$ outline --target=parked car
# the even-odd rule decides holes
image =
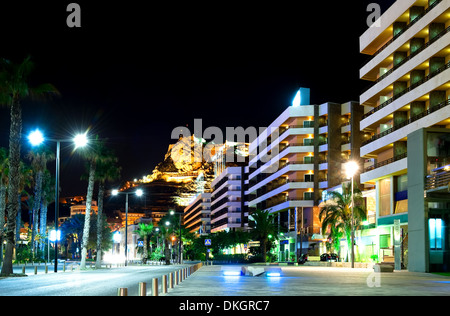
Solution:
[[[339,261],[339,256],[335,253],[323,253],[320,257],[320,261],[327,261],[325,262],[334,261]]]
[[[308,262],[308,255],[306,254],[301,254],[298,260],[298,264],[304,264],[307,260]]]
[[[333,261],[338,262],[339,260],[339,256],[335,253],[331,253],[330,256],[330,261]]]

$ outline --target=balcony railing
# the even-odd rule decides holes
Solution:
[[[391,158],[375,164],[364,169],[364,172],[367,172],[378,168],[389,164],[407,157],[407,152],[401,154]]]
[[[445,166],[439,169],[435,174],[429,175],[426,178],[425,190],[430,190],[445,187],[450,188],[450,165]]]
[[[396,40],[399,37],[416,23],[430,11],[439,4],[443,0],[437,0],[431,5],[426,9],[412,21],[401,31],[398,33],[390,40],[380,48],[379,47],[378,51],[373,54],[373,57],[377,56],[380,53]]]
[[[409,92],[428,81],[442,72],[450,68],[450,62],[449,62],[443,66],[427,76],[426,76],[421,80],[415,83],[401,92],[395,95],[390,99],[383,103],[377,107],[374,108],[370,111],[362,116],[362,120],[366,118],[390,104],[402,96]]]
[[[406,126],[413,122],[418,120],[444,107],[450,105],[450,100],[446,100],[446,101],[434,106],[423,112],[413,116],[410,118],[386,130],[379,134],[373,136],[369,139],[363,142],[361,146],[364,146],[389,134]]]
[[[390,75],[391,74],[405,63],[413,58],[417,55],[435,42],[450,31],[450,26],[444,30],[425,44],[419,49],[414,52],[400,62],[391,69],[385,73],[376,80],[374,84],[378,83],[379,82]],[[366,90],[366,91],[370,89],[371,87],[370,88]]]

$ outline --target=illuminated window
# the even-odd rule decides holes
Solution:
[[[380,204],[379,215],[382,216],[390,215],[391,214],[390,209],[390,203],[391,197],[390,190],[391,186],[390,179],[384,179],[379,182],[380,188]]]
[[[440,218],[430,218],[429,221],[429,231],[430,249],[435,250],[440,250],[442,249],[443,239],[443,233],[442,235],[443,226],[442,219]]]
[[[396,214],[408,212],[408,200],[401,200],[396,202],[395,210],[394,214]]]

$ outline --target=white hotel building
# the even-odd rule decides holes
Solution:
[[[429,229],[423,219],[431,216],[432,211],[427,204],[412,202],[416,198],[422,196],[425,188],[415,181],[423,182],[427,174],[447,161],[447,157],[440,157],[430,154],[430,146],[412,139],[411,134],[433,128],[443,132],[450,128],[450,0],[398,0],[383,14],[379,20],[360,37],[360,52],[371,56],[369,61],[360,69],[360,78],[373,82],[369,89],[360,95],[360,104],[367,109],[360,123],[360,131],[371,133],[371,137],[361,144],[360,157],[373,158],[373,163],[365,166],[360,176],[362,183],[375,185],[377,223],[379,231],[380,256],[395,256],[396,267],[402,265],[413,271],[429,271],[431,266],[439,261],[446,262],[440,259],[435,262],[427,247]],[[411,163],[419,156],[425,156],[424,165]]]

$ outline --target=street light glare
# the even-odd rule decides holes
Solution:
[[[41,144],[44,140],[43,134],[37,128],[36,130],[30,133],[28,137],[28,139],[32,146],[37,146]]]
[[[83,147],[87,145],[88,141],[86,133],[84,134],[79,134],[75,136],[73,141],[74,141],[76,148]]]
[[[137,189],[136,191],[136,195],[138,196],[142,196],[143,195],[143,191],[141,189]]]
[[[359,168],[358,164],[354,161],[348,161],[344,166],[346,175],[348,178],[352,178],[355,175]]]
[[[112,195],[115,195],[113,196],[118,195],[118,190],[117,189],[113,189],[112,191]]]

